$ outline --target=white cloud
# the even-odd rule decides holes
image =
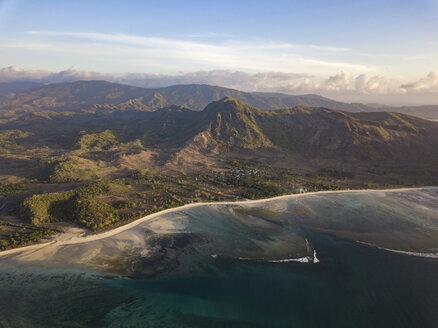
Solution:
[[[176,84],[204,84],[215,85],[249,91],[272,89],[276,88],[280,84],[285,83],[311,76],[306,74],[274,72],[250,73],[236,71],[222,70],[215,70],[211,71],[199,71],[176,75],[144,74],[128,74],[115,80],[121,82],[146,87],[155,87],[166,86]]]
[[[40,70],[27,70],[12,66],[0,69],[0,82],[23,80],[37,81],[45,83],[64,82],[79,80],[104,80],[143,87],[150,88],[163,87],[178,84],[205,84],[214,85],[247,91],[283,92],[293,94],[315,93],[343,101],[364,102],[377,102],[391,104],[431,104],[438,103],[438,87],[435,91],[437,74],[432,72],[425,78],[409,84],[401,84],[400,80],[375,75],[359,74],[352,74],[346,71],[342,71],[324,78],[308,74],[277,72],[265,72],[251,73],[238,71],[224,70],[199,71],[177,74],[161,74],[139,73],[117,74],[106,74],[78,70],[71,68],[57,72],[52,72]]]
[[[6,82],[18,80],[35,81],[46,83],[68,82],[78,80],[105,80],[149,88],[161,87],[178,84],[204,84],[215,85],[249,91],[264,90],[275,90],[279,85],[292,83],[292,81],[311,77],[311,75],[304,74],[277,72],[270,72],[250,73],[226,70],[200,71],[174,75],[139,73],[132,73],[116,75],[93,72],[82,71],[71,68],[58,72],[51,72],[42,70],[22,69],[15,66],[0,69],[0,82]]]
[[[45,71],[39,70],[24,70],[18,67],[14,66],[9,66],[11,67],[7,67],[0,69],[0,82],[7,82],[17,80],[39,80],[43,78],[49,74],[50,73]]]
[[[339,94],[348,95],[362,95],[399,94],[405,91],[399,87],[400,82],[396,80],[391,80],[387,78],[379,76],[372,76],[365,74],[360,74],[354,77],[350,72],[340,71],[342,72],[330,76],[326,79],[321,78],[305,79],[301,81],[294,82],[287,86],[283,86],[282,91],[299,92],[309,92],[330,95],[335,95]]]
[[[14,66],[11,66],[0,69],[0,82],[21,81],[32,81],[44,83],[49,83],[66,82],[78,80],[92,80],[103,79],[112,80],[114,77],[110,75],[93,72],[81,71],[71,68],[58,72],[51,72],[43,70],[28,69],[24,69]]]
[[[71,32],[47,31],[27,31],[27,40],[0,40],[0,49],[12,51],[27,51],[45,53],[51,56],[62,53],[63,57],[57,56],[56,61],[65,60],[65,66],[82,61],[92,67],[108,66],[111,61],[118,72],[125,71],[142,70],[158,73],[163,72],[173,73],[177,71],[214,70],[241,70],[254,72],[268,72],[272,71],[291,72],[314,72],[327,73],[335,69],[339,69],[358,72],[368,69],[364,65],[360,65],[353,62],[333,60],[332,54],[348,53],[350,49],[330,46],[310,44],[294,44],[282,42],[251,42],[228,39],[212,40],[210,38],[178,39],[132,35],[120,33]]]
[[[438,71],[431,71],[425,78],[421,78],[421,79],[415,82],[401,85],[401,88],[409,90],[427,90],[436,89],[437,92],[438,90]]]
[[[348,72],[342,71],[325,79],[306,74],[278,72],[265,72],[251,73],[238,71],[224,70],[200,71],[178,74],[163,74],[133,73],[114,75],[83,71],[72,68],[58,72],[51,72],[39,70],[26,70],[15,67],[7,67],[0,70],[0,82],[19,80],[29,80],[47,83],[66,82],[78,80],[105,80],[149,88],[161,87],[178,84],[204,84],[215,85],[247,91],[280,91],[292,93],[310,93],[335,94],[339,93],[362,94],[374,94],[397,93],[405,91],[399,88],[397,82],[392,83],[386,78],[361,74],[355,77]]]
[[[352,88],[350,86],[351,82],[351,74],[347,72],[342,71],[341,73],[329,77],[326,82],[327,89],[332,90],[347,90]]]
[[[261,43],[234,41],[225,42],[220,45],[215,45],[203,42],[190,40],[140,36],[121,33],[107,33],[85,32],[51,31],[28,31],[27,34],[37,36],[68,37],[98,41],[102,41],[112,43],[129,44],[137,46],[156,46],[197,47],[220,47],[224,45],[240,45],[244,47],[253,47],[269,49],[284,50],[311,49],[324,52],[346,52],[352,50],[347,48],[325,46],[310,44],[294,44],[282,42],[265,42]],[[223,37],[229,37],[229,35],[210,32],[193,35],[186,35],[186,38],[196,38]]]
[[[403,91],[398,88],[399,83],[395,82],[391,82],[391,81],[384,77],[378,76],[370,76],[365,74],[361,74],[355,78],[355,90],[360,93],[367,94],[378,94],[395,93],[399,93]]]

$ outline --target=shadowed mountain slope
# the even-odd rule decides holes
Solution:
[[[197,147],[201,150],[218,151],[265,148],[272,148],[279,151],[306,154],[312,157],[335,157],[339,159],[355,158],[364,161],[401,161],[414,165],[419,155],[426,162],[433,162],[438,164],[438,124],[411,116],[395,113],[349,113],[322,108],[297,107],[292,109],[286,109],[271,111],[257,109],[231,98],[226,98],[209,105],[200,113],[197,124],[201,129],[191,140],[191,147]]]
[[[23,92],[42,86],[42,84],[37,82],[19,81],[15,81],[13,82],[1,82],[0,85],[0,101],[5,101],[10,99],[14,97],[18,93]]]
[[[229,152],[256,152],[260,150],[269,150],[277,153],[296,154],[310,158],[333,159],[339,161],[356,161],[394,167],[438,167],[438,123],[403,114],[386,112],[358,113],[350,113],[323,108],[298,107],[290,109],[272,110],[261,110],[229,97],[209,104],[203,111],[194,111],[175,106],[144,114],[136,120],[137,132],[147,145],[157,147],[171,147],[175,149],[186,149],[205,154],[217,154]]]

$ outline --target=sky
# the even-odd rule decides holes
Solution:
[[[15,80],[32,80],[46,82],[60,82],[78,79],[101,79],[147,87],[156,87],[182,83],[205,83],[240,89],[246,91],[278,91],[293,94],[315,93],[343,101],[392,104],[438,104],[438,0],[379,0],[318,0],[273,0],[269,1],[249,0],[122,1],[44,0],[0,0],[0,83]]]

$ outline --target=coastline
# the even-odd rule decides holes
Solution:
[[[105,232],[81,237],[72,237],[68,239],[59,238],[65,234],[63,233],[56,235],[52,240],[42,243],[5,250],[0,252],[0,258],[9,255],[25,251],[38,250],[53,245],[62,246],[85,243],[107,238],[123,232],[140,224],[158,217],[162,215],[190,208],[202,206],[215,205],[246,205],[258,203],[274,201],[283,199],[296,198],[306,196],[328,194],[357,193],[384,192],[395,192],[415,190],[420,190],[431,187],[424,187],[388,189],[369,189],[347,190],[335,190],[311,192],[296,194],[283,195],[270,198],[253,200],[233,201],[211,202],[206,202],[192,203],[177,207],[166,209],[140,218],[127,224]],[[410,252],[400,251],[394,251],[399,252],[409,255],[421,256]]]

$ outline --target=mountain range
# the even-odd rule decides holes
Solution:
[[[266,99],[286,100],[290,96],[250,94],[228,89],[192,85],[165,88],[147,95],[145,89],[102,82],[80,82],[39,87],[20,93],[3,103],[0,112],[0,194],[8,196],[0,211],[3,216],[13,215],[14,230],[0,231],[0,248],[16,247],[29,241],[18,222],[35,225],[68,221],[96,231],[119,225],[162,209],[199,201],[227,200],[264,198],[305,191],[438,185],[438,123],[413,116],[394,112],[349,112],[320,107],[299,106],[279,109],[261,109],[228,96],[209,103],[201,110],[192,110],[201,103],[229,92],[250,102],[259,101],[267,104]],[[302,96],[309,101],[321,98]],[[162,107],[175,102],[183,104]]]
[[[57,158],[61,154],[80,162],[98,175],[127,175],[126,170],[153,168],[160,170],[172,167],[173,172],[206,170],[221,171],[232,158],[248,159],[270,166],[305,172],[317,172],[328,167],[350,171],[365,176],[364,180],[375,179],[369,174],[394,174],[397,181],[427,184],[434,183],[438,174],[438,123],[410,115],[394,112],[387,106],[383,112],[368,106],[341,103],[316,95],[293,96],[273,93],[247,93],[236,90],[205,85],[180,85],[156,89],[147,89],[101,81],[80,81],[69,83],[34,86],[16,84],[22,89],[31,88],[9,96],[0,103],[0,143],[6,156],[3,162],[5,177],[16,171],[30,172],[40,168],[31,178],[41,179],[45,158]]]
[[[31,112],[47,110],[58,111],[91,111],[95,112],[104,111],[129,110],[152,111],[174,105],[186,107],[193,110],[201,110],[210,103],[226,97],[231,97],[260,109],[271,109],[292,108],[297,106],[318,107],[349,112],[397,112],[434,120],[438,120],[438,105],[393,107],[380,105],[367,105],[356,103],[351,104],[340,102],[314,94],[302,95],[290,95],[279,93],[244,92],[232,89],[215,86],[194,84],[170,86],[162,88],[148,89],[103,81],[75,81],[77,82],[43,85],[31,82],[0,83],[0,110],[18,112]]]
[[[96,158],[95,168],[103,166],[102,158],[107,158],[109,167],[124,167],[124,156],[134,158],[143,151],[154,152],[143,164],[139,158],[137,165],[162,169],[164,165],[173,164],[175,170],[197,170],[198,164],[212,161],[219,170],[229,158],[250,158],[274,167],[300,168],[306,171],[316,171],[329,166],[367,174],[371,167],[376,172],[392,172],[404,178],[421,176],[424,184],[430,177],[438,176],[438,123],[408,115],[390,112],[345,112],[319,107],[298,106],[276,110],[259,109],[233,98],[227,97],[209,104],[201,111],[190,110],[183,106],[172,106],[151,111],[109,111],[67,113],[27,116],[0,125],[0,136],[9,154],[13,149],[8,145],[15,144],[20,153],[25,150],[29,154],[45,153],[47,158],[59,154],[76,154],[79,148],[89,164]]]
[[[299,107],[276,110],[261,110],[232,98],[225,98],[211,103],[202,111],[197,112],[174,106],[166,109],[161,109],[146,115],[141,124],[151,145],[172,145],[179,149],[189,149],[204,153],[220,153],[255,152],[264,149],[274,153],[295,154],[313,159],[332,159],[338,162],[359,162],[370,165],[378,164],[400,170],[423,167],[433,168],[438,165],[438,123],[432,122],[404,114],[383,112],[368,112],[349,113],[323,108]],[[422,162],[418,163],[418,158],[422,158]]]

